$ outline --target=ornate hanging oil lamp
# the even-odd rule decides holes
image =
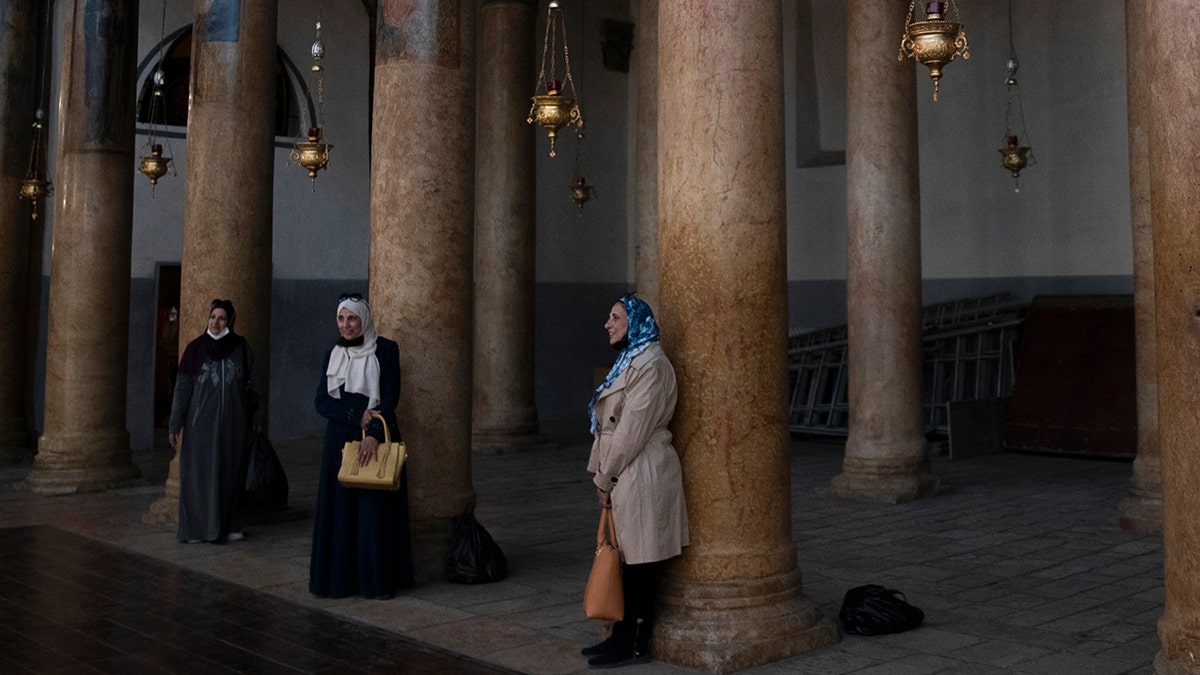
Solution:
[[[34,221],[38,218],[38,210],[40,202],[45,198],[53,194],[53,187],[51,182],[46,178],[47,174],[45,163],[45,140],[44,111],[40,108],[36,111],[34,124],[32,125],[33,133],[29,163],[20,191],[20,197],[31,201],[31,216]]]
[[[575,178],[573,182],[567,186],[572,199],[581,210],[585,203],[593,197],[595,188],[591,185],[587,183],[584,177],[580,176]]]
[[[915,0],[911,0],[906,21],[906,29],[901,40],[898,60],[903,60],[906,56],[913,58],[930,69],[930,76],[934,83],[933,101],[938,99],[939,83],[942,73],[942,68],[960,55],[964,60],[969,58],[967,38],[962,25],[958,20],[958,9],[955,0],[949,0],[955,14],[955,22],[944,21],[947,3],[940,1],[925,2],[926,21],[913,22],[913,15]]]
[[[1020,141],[1021,135],[1028,139],[1023,113],[1018,82],[1016,76],[1019,64],[1013,41],[1012,16],[1012,2],[1009,0],[1009,27],[1010,57],[1007,63],[1008,75],[1006,79],[1007,100],[1006,113],[1005,145],[998,150],[1002,158],[1001,163],[1003,167],[1011,172],[1014,180],[1014,192],[1019,194],[1019,172],[1028,165],[1037,164],[1030,147],[1021,145]],[[1013,131],[1013,110],[1015,100],[1020,126],[1020,135]]]
[[[530,110],[527,119],[527,123],[537,123],[546,129],[550,140],[550,157],[556,156],[555,141],[559,129],[573,123],[582,128],[583,121],[576,99],[575,85],[571,73],[565,23],[558,2],[551,0],[547,8],[546,27],[541,66]],[[565,83],[570,89],[570,96],[565,95],[564,80],[559,77],[557,70],[557,41],[559,37],[556,28],[561,34]],[[550,76],[546,76],[546,63],[548,54],[550,58]]]
[[[164,156],[162,144],[155,143],[151,145],[150,155],[141,156],[138,171],[142,173],[148,177],[152,186],[156,186],[158,179],[165,175],[170,171],[173,171],[173,161],[171,157]]]
[[[577,141],[574,177],[567,187],[571,197],[581,211],[585,203],[595,196],[595,187],[587,183],[586,179],[581,173],[580,167],[582,162],[584,134],[581,129],[576,135]]]
[[[316,126],[308,127],[307,140],[299,140],[295,142],[289,159],[307,170],[312,186],[312,190],[315,191],[315,179],[320,170],[327,168],[332,145],[324,142],[323,87],[323,68],[321,64],[325,51],[320,34],[322,25],[319,13],[316,23],[316,38],[311,47],[311,54],[313,61],[310,71],[315,74],[318,95],[317,108],[318,117]]]
[[[145,148],[146,154],[140,157],[138,171],[149,178],[152,188],[152,195],[159,179],[168,173],[176,175],[172,157],[168,154],[164,155],[164,147],[158,137],[158,127],[160,120],[165,120],[165,98],[162,92],[166,77],[163,68],[163,50],[165,46],[165,26],[166,0],[162,2],[162,22],[160,28],[160,36],[158,66],[153,75],[154,86],[148,118],[149,126]]]

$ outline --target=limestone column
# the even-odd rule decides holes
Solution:
[[[1200,434],[1200,313],[1200,286],[1196,282],[1196,270],[1200,268],[1200,230],[1196,226],[1196,204],[1200,202],[1200,183],[1196,179],[1196,158],[1200,153],[1200,135],[1196,134],[1195,110],[1200,109],[1200,78],[1193,66],[1200,58],[1200,44],[1194,38],[1200,31],[1200,7],[1190,0],[1166,0],[1154,4],[1144,15],[1148,62],[1157,65],[1143,74],[1151,79],[1148,131],[1151,214],[1153,227],[1159,435],[1162,485],[1165,601],[1158,627],[1161,649],[1155,658],[1154,671],[1161,675],[1200,672],[1200,531],[1195,514],[1200,513],[1200,457],[1196,441]]]
[[[849,433],[842,473],[832,479],[833,490],[843,496],[897,502],[932,495],[937,481],[928,473],[922,417],[922,386],[920,218],[916,88],[913,61],[896,62],[896,27],[905,25],[905,6],[892,0],[864,0],[847,6],[847,136],[846,159],[849,243],[848,288]]]
[[[40,101],[38,95],[41,61],[38,48],[38,37],[41,33],[38,3],[27,0],[0,0],[0,71],[7,74],[0,86],[0,195],[7,197],[0,201],[0,286],[0,297],[10,299],[11,320],[0,322],[0,374],[8,383],[0,389],[0,465],[19,461],[30,455],[33,439],[24,401],[31,395],[26,365],[33,358],[26,338],[29,321],[36,325],[40,307],[26,307],[29,281],[29,248],[36,222],[31,219],[30,202],[11,198],[19,193],[29,161],[32,137],[31,127]],[[36,206],[44,214],[44,200]]]
[[[635,279],[638,296],[650,304],[656,312],[659,308],[659,224],[658,191],[657,97],[658,87],[658,0],[638,0],[635,28],[634,68],[636,76],[635,175],[634,185],[636,226]]]
[[[531,73],[535,73],[537,3],[533,0],[491,0],[483,3],[481,25],[483,58],[478,75],[478,95],[475,215],[473,450],[484,452],[500,452],[543,445],[534,399],[535,201],[535,130],[525,120],[532,92]]]
[[[767,0],[659,0],[659,81],[672,83],[658,92],[661,318],[664,346],[677,372],[680,395],[672,428],[683,468],[691,544],[673,565],[665,584],[654,642],[655,659],[711,672],[732,672],[821,647],[836,641],[836,630],[822,618],[819,608],[803,594],[791,528],[786,348],[787,324],[785,172],[780,3]]]
[[[1148,72],[1146,20],[1147,4],[1134,0],[1125,0],[1126,26],[1128,133],[1130,173],[1131,222],[1132,226],[1135,323],[1135,348],[1138,443],[1128,494],[1120,506],[1118,521],[1123,529],[1158,531],[1162,524],[1162,505],[1155,342],[1154,250],[1151,221],[1148,135],[1149,77],[1137,75]]]
[[[475,1],[455,0],[435,3],[381,3],[378,20],[372,149],[370,297],[379,334],[399,341],[403,383],[398,411],[399,423],[409,450],[408,482],[416,580],[440,579],[452,520],[473,496],[471,480],[472,295],[475,135]]]
[[[182,259],[179,352],[205,330],[212,299],[232,299],[237,313],[235,330],[247,338],[254,355],[253,385],[265,407],[269,391],[271,284],[272,280],[272,213],[274,193],[275,124],[274,117],[277,19],[277,0],[196,0],[192,50]],[[171,523],[178,518],[178,452],[170,466],[165,498],[154,504],[145,519]]]
[[[60,90],[45,388],[44,429],[34,466],[22,487],[44,495],[101,490],[134,483],[141,471],[133,464],[125,422],[133,194],[135,77],[138,6],[137,0],[101,0],[68,4]]]

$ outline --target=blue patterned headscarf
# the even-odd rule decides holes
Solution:
[[[652,343],[659,340],[660,332],[650,307],[645,301],[630,294],[621,298],[628,316],[627,345],[620,353],[604,381],[596,388],[588,407],[591,433],[595,435],[599,427],[594,408],[602,392],[609,387],[627,366]]]

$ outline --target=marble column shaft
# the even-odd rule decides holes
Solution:
[[[235,331],[246,338],[254,354],[253,386],[265,411],[269,392],[271,285],[275,147],[275,92],[277,0],[243,0],[239,3],[196,0],[195,8],[187,140],[188,166],[185,193],[181,286],[179,355],[188,343],[205,331],[213,298],[231,299],[236,309]],[[169,469],[165,498],[154,504],[146,518],[158,522],[172,522],[178,517],[178,451]]]
[[[39,306],[27,306],[32,235],[38,224],[31,217],[31,205],[27,200],[10,198],[19,193],[29,163],[32,140],[32,125],[38,105],[38,85],[41,62],[38,52],[38,36],[41,31],[37,3],[30,1],[0,0],[0,17],[5,28],[0,38],[0,72],[7,74],[0,84],[0,195],[7,196],[0,204],[0,273],[0,297],[8,298],[12,320],[0,322],[0,374],[8,384],[0,389],[0,465],[28,457],[32,448],[33,430],[26,412],[26,401],[33,396],[26,365],[34,356],[26,336],[29,323],[38,324]],[[43,205],[38,203],[37,209],[44,212]]]
[[[470,472],[471,434],[473,243],[475,135],[475,0],[418,4],[381,2],[378,20],[372,148],[370,298],[379,335],[399,341],[403,382],[397,418],[410,453],[407,466],[415,575],[418,582],[440,577],[453,517],[459,515],[473,495]]]
[[[657,139],[658,49],[658,0],[638,0],[635,28],[634,68],[636,77],[635,174],[634,186],[636,229],[635,280],[638,296],[650,304],[656,312],[659,307],[659,270],[658,147]]]
[[[106,0],[94,3],[75,2],[66,7],[67,19],[60,90],[45,388],[44,429],[34,467],[22,486],[42,495],[101,490],[136,482],[141,473],[132,461],[126,424],[126,400],[133,194],[134,136],[138,2],[134,0]]]
[[[1158,627],[1161,646],[1153,668],[1159,675],[1200,672],[1200,518],[1200,453],[1195,442],[1200,435],[1200,295],[1196,269],[1200,269],[1200,230],[1196,224],[1196,206],[1200,201],[1200,183],[1196,178],[1196,159],[1200,154],[1200,134],[1196,133],[1196,110],[1200,108],[1200,76],[1194,66],[1200,59],[1200,7],[1190,0],[1162,0],[1146,11],[1147,63],[1157,64],[1142,75],[1151,78],[1148,133],[1154,260],[1158,410],[1162,484],[1165,601]]]
[[[711,672],[731,672],[821,647],[836,640],[836,633],[802,591],[791,532],[789,439],[786,421],[787,393],[786,340],[787,333],[786,234],[780,3],[756,0],[659,1],[659,81],[673,84],[659,89],[660,284],[663,343],[678,375],[679,399],[672,427],[683,467],[691,543],[666,579],[655,638],[655,659]]]
[[[1133,76],[1127,78],[1127,95],[1131,214],[1133,254],[1137,428],[1137,449],[1128,494],[1121,504],[1117,520],[1122,528],[1134,530],[1159,530],[1162,523],[1162,504],[1159,438],[1155,336],[1154,251],[1151,215],[1148,135],[1149,77]],[[1136,0],[1125,0],[1127,72],[1133,74],[1147,72],[1147,62],[1146,3]]]
[[[255,357],[254,387],[265,401],[268,390],[275,148],[275,95],[277,0],[243,0],[239,3],[197,0],[195,7],[187,150],[188,160],[184,212],[179,352],[206,329],[212,299],[232,299],[237,313],[235,331],[247,338]]]
[[[922,401],[920,216],[916,93],[913,61],[896,62],[896,26],[904,26],[905,6],[892,0],[864,0],[847,6],[847,138],[846,159],[849,242],[848,289],[849,434],[842,474],[833,479],[833,489],[840,495],[890,501],[905,501],[932,493],[934,482],[928,474],[922,420]]]
[[[483,3],[481,48],[487,59],[481,60],[478,80],[477,151],[475,199],[475,220],[473,446],[476,451],[503,451],[542,444],[534,399],[535,257],[535,130],[525,121],[531,94],[530,73],[535,72],[537,6],[532,0],[503,0]]]

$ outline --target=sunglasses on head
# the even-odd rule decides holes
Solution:
[[[348,300],[352,300],[357,302],[362,301],[363,297],[361,293],[344,293],[339,296],[338,301],[340,302]]]

